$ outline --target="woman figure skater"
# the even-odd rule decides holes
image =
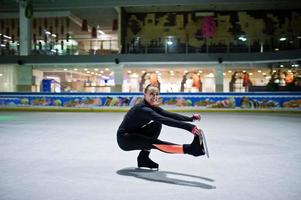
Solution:
[[[174,113],[169,112],[157,106],[159,97],[159,88],[156,86],[150,84],[146,86],[144,93],[144,98],[143,102],[132,107],[126,114],[117,132],[117,141],[120,148],[125,151],[137,150],[141,150],[137,158],[137,163],[139,168],[142,167],[153,169],[158,169],[159,165],[150,159],[149,156],[151,149],[156,149],[166,153],[183,154],[189,154],[195,156],[200,156],[205,154],[204,146],[203,146],[201,130],[196,126],[186,122],[192,122],[201,118],[199,114],[194,114],[190,117]],[[162,124],[183,129],[191,132],[194,136],[193,140],[191,144],[185,144],[181,145],[159,140],[158,138],[161,132]]]

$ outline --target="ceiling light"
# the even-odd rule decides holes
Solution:
[[[105,35],[105,33],[103,31],[99,30],[98,29],[98,33],[102,34],[100,35]]]
[[[246,37],[242,36],[241,35],[238,39],[242,41],[246,41],[248,39]]]
[[[52,35],[51,34],[49,31],[45,30],[44,29],[44,33],[48,35]]]
[[[3,35],[3,37],[7,39],[11,39],[11,37],[6,35]]]
[[[206,76],[209,77],[214,77],[214,74],[212,73],[210,73]]]
[[[283,37],[278,40],[282,41],[286,41],[287,38]]]

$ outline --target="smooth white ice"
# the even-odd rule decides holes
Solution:
[[[167,154],[153,150],[150,157],[160,164],[160,171],[148,171],[135,169],[136,165],[136,158],[138,151],[126,152],[120,150],[116,142],[116,131],[125,113],[24,113],[18,112],[12,113],[0,112],[0,200],[97,200],[113,199],[144,200],[166,199],[181,200],[218,200],[222,199],[233,200],[300,200],[301,191],[301,115],[275,114],[203,113],[201,122],[196,122],[205,132],[210,152],[210,158]],[[182,144],[191,142],[192,136],[189,132],[164,126],[160,138],[172,142]]]

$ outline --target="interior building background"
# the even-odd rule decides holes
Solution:
[[[190,93],[203,92],[238,92],[261,91],[300,91],[301,83],[300,63],[301,59],[301,15],[300,4],[293,1],[274,1],[278,4],[273,4],[268,1],[217,1],[211,2],[179,1],[172,3],[156,1],[151,5],[146,1],[137,2],[129,1],[123,5],[118,1],[88,1],[80,3],[69,1],[17,1],[1,0],[0,17],[1,51],[0,60],[0,92],[141,92],[148,83],[157,84],[162,92],[186,92]]]

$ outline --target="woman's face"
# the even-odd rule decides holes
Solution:
[[[150,86],[145,94],[144,92],[144,98],[146,102],[152,106],[156,106],[158,104],[159,96],[159,91],[157,87],[155,87],[151,86],[151,88]]]

